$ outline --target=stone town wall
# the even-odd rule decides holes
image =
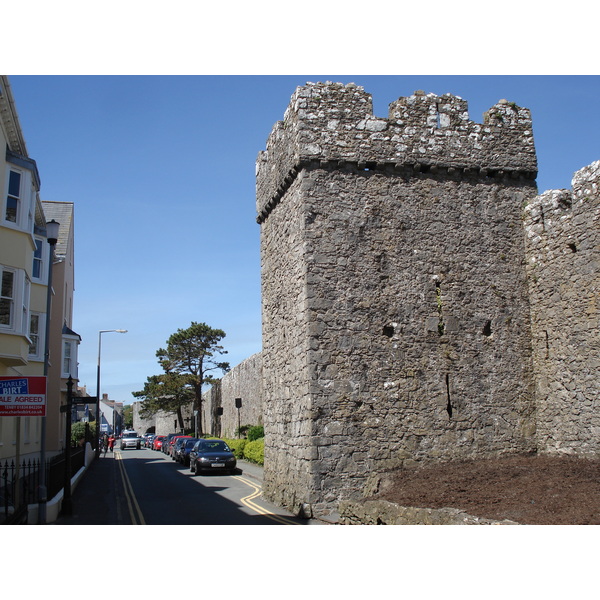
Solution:
[[[235,438],[239,425],[263,425],[262,370],[262,361],[261,354],[257,353],[236,366],[206,392],[203,403],[204,407],[204,422],[211,426],[206,430],[218,437]],[[235,404],[235,398],[242,398],[242,405],[238,412]],[[222,408],[222,415],[218,415],[218,407]]]
[[[261,353],[256,353],[239,364],[203,393],[202,412],[202,429],[204,434],[220,437],[235,438],[238,427],[238,415],[241,425],[263,425],[262,374],[262,360]],[[134,428],[141,433],[145,433],[149,428],[154,427],[157,435],[163,435],[175,432],[176,413],[161,411],[157,412],[152,419],[142,419],[139,415],[142,402],[134,402]],[[193,429],[194,425],[193,406],[190,402],[189,406],[183,407],[182,412],[184,420]],[[242,406],[238,412],[235,403],[235,398],[242,398]],[[219,415],[218,407],[223,408],[223,414]]]
[[[155,433],[158,435],[166,435],[170,433],[181,433],[176,412],[158,411],[155,416]],[[193,428],[192,405],[182,408],[182,414],[184,421],[184,425],[186,422],[186,417]]]
[[[311,84],[296,91],[281,123],[277,124],[257,162],[257,212],[261,230],[264,414],[266,435],[264,492],[268,497],[299,514],[327,514],[343,499],[359,498],[371,472],[427,460],[446,460],[534,449],[535,430],[528,302],[521,217],[523,205],[535,195],[536,162],[529,111],[503,100],[488,111],[482,125],[468,121],[466,102],[459,98],[418,93],[390,104],[389,119],[374,118],[370,96],[359,86],[335,84]]]
[[[133,427],[135,431],[139,434],[143,434],[149,431],[154,431],[156,423],[154,418],[149,419],[145,419],[141,418],[140,413],[142,401],[137,401],[132,403],[133,413]]]
[[[158,435],[164,435],[180,431],[176,426],[177,418],[176,412],[158,411],[153,417],[144,419],[140,415],[142,401],[133,402],[133,429],[141,434],[152,432]],[[184,419],[188,418],[189,422],[193,422],[192,415],[192,405],[183,408],[182,415]]]
[[[536,371],[537,430],[538,446],[541,451],[597,456],[600,452],[600,275],[600,160],[574,174],[571,190],[552,190],[539,196],[525,208],[524,220],[527,243],[527,265],[529,276],[534,367]]]

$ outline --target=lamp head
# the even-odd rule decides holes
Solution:
[[[50,245],[55,245],[57,242],[59,231],[60,224],[53,219],[46,223],[46,230],[47,240]]]

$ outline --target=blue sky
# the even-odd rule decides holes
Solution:
[[[481,123],[483,113],[503,97],[531,110],[539,165],[538,190],[569,188],[573,172],[600,158],[599,76],[372,76],[328,74],[272,76],[9,76],[30,156],[36,160],[40,172],[42,199],[75,203],[76,277],[74,329],[81,335],[79,380],[95,396],[99,330],[125,328],[128,334],[107,333],[102,335],[102,391],[113,399],[128,403],[134,400],[130,393],[141,389],[147,377],[161,372],[154,354],[174,331],[198,320],[226,332],[224,343],[232,367],[261,349],[259,226],[255,222],[255,161],[277,119],[281,120],[294,88],[309,81],[355,82],[373,95],[375,115],[385,118],[389,103],[418,89],[439,94],[450,92],[468,100],[470,119]]]

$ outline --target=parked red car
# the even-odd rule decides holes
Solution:
[[[161,450],[163,441],[164,440],[166,436],[156,436],[153,441],[152,449],[155,450]]]

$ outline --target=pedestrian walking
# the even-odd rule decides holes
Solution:
[[[115,440],[114,436],[111,434],[108,440],[108,446],[111,452],[113,452],[114,448]]]

